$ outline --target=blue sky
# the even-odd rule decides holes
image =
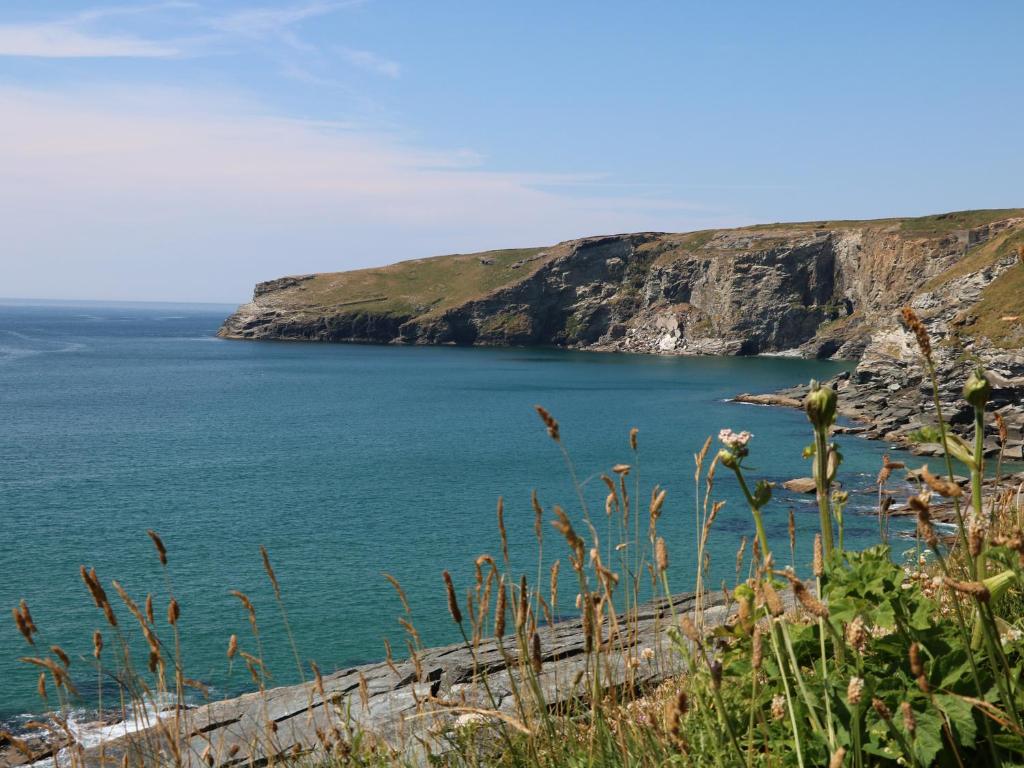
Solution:
[[[241,301],[256,281],[285,274],[352,268],[441,253],[544,244],[582,235],[646,229],[678,231],[772,221],[917,215],[956,209],[1023,206],[1024,155],[1019,138],[1024,121],[1024,66],[1020,55],[1024,5],[1018,2],[713,2],[402,2],[390,0],[315,0],[258,4],[247,0],[141,0],[136,3],[5,0],[0,9],[0,254],[0,296]]]

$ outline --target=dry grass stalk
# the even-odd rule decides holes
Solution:
[[[784,613],[784,605],[769,577],[763,581],[762,588],[764,602],[767,607],[770,614],[774,617],[781,617]]]
[[[909,307],[903,307],[901,312],[904,323],[907,327],[915,336],[918,345],[924,357],[930,361],[932,357],[932,349],[928,332],[926,328],[914,310]]]
[[[982,602],[988,602],[990,599],[990,593],[988,589],[982,582],[976,581],[958,581],[948,576],[944,576],[944,583],[951,589],[959,593],[971,596]]]
[[[955,497],[959,497],[963,495],[963,491],[957,483],[938,477],[930,473],[927,465],[923,465],[920,470],[921,477],[932,490],[944,497],[950,498]]]
[[[658,537],[655,544],[655,559],[658,570],[662,573],[668,570],[668,556],[666,543],[662,537]]]
[[[29,645],[34,645],[34,641],[30,629],[21,612],[15,607],[12,611],[12,615],[17,628],[19,632],[25,639]]]
[[[151,529],[146,532],[152,540],[156,549],[157,549],[159,559],[162,566],[167,566],[167,551],[163,542],[159,535],[153,530]]]
[[[539,545],[543,540],[543,527],[542,523],[543,517],[543,509],[540,504],[538,499],[536,490],[531,490],[531,503],[534,513],[534,533]]]
[[[390,574],[385,572],[383,575],[386,580],[390,583],[395,590],[403,607],[404,612],[408,615],[412,613],[404,591],[397,579]]]
[[[788,532],[791,555],[795,559],[796,534],[795,515],[792,506],[788,511]]]
[[[57,645],[52,645],[50,649],[52,653],[58,657],[66,669],[71,665],[71,660],[63,649]]]
[[[504,580],[504,576],[501,576],[498,585],[498,595],[496,600],[495,619],[495,628],[494,633],[496,638],[501,639],[505,635],[506,625],[507,602],[508,596],[507,587]]]
[[[275,573],[270,562],[268,553],[265,547],[261,544],[259,548],[264,568],[272,584],[275,596],[279,601],[281,598],[281,594],[279,584]]]
[[[531,637],[531,665],[534,673],[539,675],[542,671],[543,663],[541,648],[541,643],[539,634],[535,631]]]
[[[449,611],[455,623],[461,625],[462,621],[462,615],[458,603],[453,583],[449,573],[446,569],[442,575],[445,583],[447,596],[448,606]]]
[[[172,597],[168,604],[167,615],[168,623],[172,626],[176,625],[180,616],[180,607],[177,600]]]
[[[509,555],[507,533],[504,521],[504,505],[503,498],[499,497],[497,503],[497,521],[501,542],[503,558],[506,564],[509,562]]]
[[[546,409],[539,405],[535,405],[534,407],[548,431],[549,436],[556,442],[560,442],[559,424]]]

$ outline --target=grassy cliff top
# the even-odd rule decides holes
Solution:
[[[448,255],[405,261],[386,266],[334,273],[320,273],[292,287],[272,294],[274,303],[307,306],[311,309],[347,309],[397,315],[421,315],[442,311],[514,282],[534,272],[540,265],[557,256],[560,250],[535,247]]]
[[[466,254],[455,254],[405,261],[386,266],[342,272],[320,273],[270,294],[266,300],[278,306],[313,312],[371,312],[384,315],[423,316],[438,314],[525,278],[550,261],[569,252],[572,243],[563,243],[556,246],[498,250]],[[941,237],[1004,219],[1024,215],[1024,208],[952,212],[922,217],[867,220],[824,220],[807,222],[763,224],[737,228],[658,235],[639,249],[653,253],[655,263],[670,261],[693,251],[723,255],[752,247],[752,239],[759,249],[784,244],[786,239],[819,231],[859,229],[882,230],[910,238]],[[1000,236],[970,250],[961,262],[935,279],[926,288],[986,266],[1019,242]],[[994,288],[983,303],[978,331],[994,332],[1003,321],[993,319],[994,312],[1003,317],[1000,301],[1018,302],[1011,287],[997,292]]]

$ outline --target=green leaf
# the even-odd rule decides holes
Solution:
[[[948,718],[954,731],[956,740],[959,744],[969,747],[973,747],[976,738],[977,728],[972,705],[959,697],[946,694],[936,694],[934,698],[936,705]]]

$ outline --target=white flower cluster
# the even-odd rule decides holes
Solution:
[[[725,446],[734,451],[745,448],[753,435],[745,430],[737,434],[730,429],[722,429],[719,433],[718,438]]]

